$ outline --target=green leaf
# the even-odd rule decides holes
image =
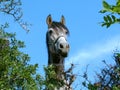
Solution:
[[[119,17],[116,21],[116,22],[120,23],[120,19]]]
[[[106,10],[102,9],[104,10],[100,10],[99,13],[106,13],[108,11]]]
[[[105,24],[107,23],[102,23],[101,27],[102,25],[102,27],[107,25]]]
[[[120,6],[120,0],[117,0],[116,6]]]
[[[116,6],[113,8],[113,12],[120,14],[120,6]]]
[[[114,22],[116,21],[116,17],[113,15],[111,15],[112,18]]]
[[[112,7],[105,1],[103,1],[103,7],[106,9],[110,9]]]
[[[105,22],[108,22],[108,20],[106,16],[103,17]]]
[[[109,22],[108,24],[107,22],[106,27],[109,28],[111,24]]]
[[[107,18],[110,24],[112,24],[112,20],[110,16],[108,15],[107,14]]]

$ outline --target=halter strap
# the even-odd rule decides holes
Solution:
[[[55,40],[54,44],[56,44],[58,40],[62,37],[64,36],[60,36]]]
[[[60,36],[54,41],[56,42],[48,42],[49,45],[54,44],[55,45],[60,38],[65,36]],[[65,40],[66,40],[66,39],[65,38]]]

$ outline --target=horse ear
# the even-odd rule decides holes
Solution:
[[[46,20],[47,25],[50,26],[52,23],[52,19],[51,15],[48,15],[47,19]]]
[[[65,24],[65,19],[63,15],[62,14],[61,20],[61,22],[64,26]]]

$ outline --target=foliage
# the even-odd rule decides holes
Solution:
[[[29,59],[30,61],[30,56],[29,58],[28,54],[24,54],[23,52],[20,52],[20,48],[24,48],[25,47],[24,42],[17,40],[16,41],[15,34],[5,32],[4,29],[6,29],[8,26],[8,24],[4,24],[6,25],[1,25],[0,28],[0,89],[5,90],[14,90],[18,89],[25,90],[37,90],[41,89],[42,83],[42,79],[40,75],[36,73],[36,69],[38,68],[38,64],[32,65],[28,64]]]
[[[0,12],[3,13],[4,13],[13,17],[16,22],[25,30],[28,32],[29,32],[29,31],[28,27],[32,25],[28,23],[23,21],[22,18],[23,14],[21,6],[22,4],[21,0],[0,0]]]
[[[111,26],[111,25],[116,23],[120,23],[120,17],[118,17],[120,14],[120,0],[117,0],[115,5],[111,5],[109,4],[104,0],[103,1],[103,9],[99,12],[102,13],[107,13],[103,18],[104,20],[101,25],[104,26],[108,27],[107,28]]]
[[[86,76],[82,77],[86,80],[83,82],[83,86],[88,88],[90,90],[119,90],[120,88],[120,53],[115,53],[114,55],[116,64],[114,65],[110,65],[105,62],[107,61],[103,61],[106,66],[106,67],[101,70],[101,73],[96,73],[98,81],[94,82],[96,83],[92,83],[88,80],[87,76],[87,73],[86,71],[84,75],[86,75]]]
[[[55,90],[53,89],[57,87],[58,89],[62,86],[64,85],[64,84],[63,80],[61,80],[57,78],[57,75],[55,71],[55,66],[51,65],[47,66],[49,67],[44,67],[44,68],[46,75],[45,85],[47,90]]]
[[[71,66],[67,71],[60,73],[65,77],[63,81],[63,79],[59,79],[59,77],[57,75],[55,70],[56,66],[54,65],[49,65],[48,67],[44,67],[44,68],[46,75],[46,80],[44,81],[44,85],[45,85],[47,90],[55,90],[53,89],[57,88],[57,90],[59,90],[60,87],[67,86],[69,88],[71,88],[71,86],[75,79],[75,76],[72,71],[73,71],[73,64],[71,64]]]

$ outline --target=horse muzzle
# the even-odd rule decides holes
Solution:
[[[58,51],[61,56],[66,57],[67,57],[69,52],[69,48],[70,48],[68,43],[61,43],[60,42]]]

